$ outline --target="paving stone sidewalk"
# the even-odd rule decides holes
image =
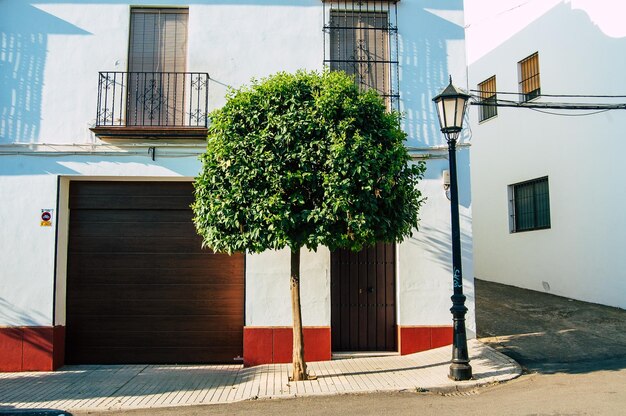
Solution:
[[[316,381],[288,382],[291,364],[276,364],[244,368],[240,365],[155,365],[67,366],[57,372],[0,373],[0,415],[6,409],[44,408],[66,410],[96,410],[165,407],[223,403],[259,398],[272,398],[386,391],[441,391],[470,390],[479,386],[509,380],[521,375],[521,369],[515,361],[476,340],[471,340],[468,344],[475,379],[464,382],[453,382],[447,378],[451,346],[409,355],[341,359],[325,362],[308,363],[309,372],[318,376]]]

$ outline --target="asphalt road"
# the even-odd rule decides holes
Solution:
[[[74,413],[78,414],[94,414],[139,416],[244,415],[300,414],[309,415],[456,415],[536,415],[626,415],[626,311],[482,281],[476,281],[477,324],[479,337],[490,345],[517,360],[527,370],[524,375],[513,381],[467,392],[442,395],[426,392],[311,397],[282,400],[260,400],[213,406],[98,413]]]
[[[484,342],[514,359],[528,371],[547,374],[552,373],[585,373],[601,370],[618,370],[626,368],[626,310],[578,301],[552,295],[479,280],[476,280],[476,314],[478,337]]]

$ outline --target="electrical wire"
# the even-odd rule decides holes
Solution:
[[[528,108],[531,110],[546,114],[560,116],[574,117],[581,116],[586,116],[598,114],[606,112],[610,110],[611,109],[606,109],[593,112],[589,113],[580,114],[575,114],[559,113],[547,111],[535,108]]]
[[[540,96],[543,97],[552,97],[575,98],[626,98],[626,95],[595,95],[573,94],[547,94],[541,93]],[[517,92],[491,91],[484,91],[480,90],[470,89],[470,92],[484,93],[504,95],[515,95],[522,96],[526,94]]]
[[[470,96],[475,100],[469,103],[473,105],[492,107],[512,107],[516,108],[543,109],[581,110],[622,110],[626,109],[626,103],[616,103],[612,104],[598,103],[562,103],[554,102],[528,101],[519,102],[521,101],[504,100],[500,99],[488,101],[475,95]]]

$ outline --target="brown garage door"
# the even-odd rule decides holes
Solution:
[[[66,363],[233,363],[233,359],[242,355],[244,296],[244,256],[217,254],[201,248],[201,239],[197,235],[191,220],[192,184],[187,182],[72,182],[70,186],[70,220],[67,286]]]

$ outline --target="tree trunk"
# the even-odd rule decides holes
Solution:
[[[292,380],[295,381],[307,380],[308,378],[305,360],[304,359],[304,346],[302,324],[301,313],[300,290],[300,249],[291,252],[291,270],[290,275],[291,297],[293,324],[293,367]]]

